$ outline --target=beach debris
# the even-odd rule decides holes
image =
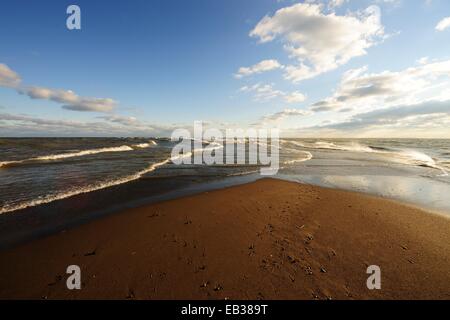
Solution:
[[[219,284],[217,284],[214,289],[214,291],[218,291],[223,290],[223,287]]]
[[[131,289],[128,290],[128,294],[126,298],[127,299],[134,299],[135,297],[134,291]]]
[[[306,245],[307,244],[311,244],[310,243],[314,238],[313,236],[309,234],[309,235],[306,236],[304,241]]]
[[[327,270],[325,268],[321,267],[320,270],[321,273],[327,273]]]
[[[294,264],[294,263],[298,262],[298,259],[290,255],[287,255],[287,257],[290,263]]]
[[[146,217],[151,218],[157,217],[160,215],[158,213],[154,213],[148,216]]]
[[[204,271],[206,269],[206,265],[202,265],[198,267],[196,271],[196,273],[202,271]]]
[[[297,226],[297,228],[301,230],[302,229],[306,226],[304,225],[300,225],[302,226]]]
[[[96,255],[96,249],[93,250],[93,251],[85,253],[84,256],[92,256]]]
[[[313,272],[311,267],[310,266],[306,266],[304,269],[306,274],[309,275],[313,275]]]
[[[249,247],[249,250],[254,250],[255,249],[255,245],[253,244],[252,243]]]
[[[405,245],[401,245],[402,249],[404,250],[408,250],[408,247]]]
[[[199,286],[202,288],[206,288],[209,284],[209,281],[207,281],[205,282]]]
[[[48,284],[48,286],[52,286],[56,285],[60,280],[61,282],[62,277],[63,276],[59,275],[55,277],[55,281]]]
[[[337,254],[336,253],[333,249],[330,248],[328,252],[328,259],[331,260],[334,256],[335,258]]]

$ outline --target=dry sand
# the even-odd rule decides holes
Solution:
[[[0,298],[67,299],[91,298],[136,299],[440,299],[450,299],[450,219],[391,201],[355,193],[328,189],[271,179],[264,179],[253,183],[164,202],[118,213],[63,232],[0,252]],[[73,264],[81,266],[82,289],[71,291],[66,288],[66,267]],[[382,290],[368,290],[366,284],[368,265],[381,266]]]

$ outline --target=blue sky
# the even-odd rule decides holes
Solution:
[[[450,16],[450,3],[445,0],[395,0],[287,1],[266,0],[114,1],[17,1],[1,4],[0,17],[0,136],[56,136],[165,135],[178,126],[191,126],[194,120],[203,120],[219,127],[240,126],[279,127],[289,136],[408,136],[439,137],[449,133],[450,115],[450,93],[447,85],[450,75],[450,23],[448,29],[444,19]],[[67,30],[66,25],[66,9],[71,3],[81,7],[81,30]],[[367,114],[375,114],[380,110],[394,112],[388,119],[367,119]],[[426,105],[430,112],[417,112],[417,105]],[[398,119],[399,109],[414,112]],[[355,122],[360,124],[355,132]]]

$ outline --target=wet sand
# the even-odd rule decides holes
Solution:
[[[396,202],[351,192],[335,190],[271,179],[264,179],[256,182],[127,210],[71,229],[0,252],[0,298],[63,299],[335,299],[450,299],[450,219]],[[81,269],[82,290],[68,290],[66,286],[66,267],[77,264]],[[366,268],[371,265],[378,265],[381,269],[381,290],[368,290]]]

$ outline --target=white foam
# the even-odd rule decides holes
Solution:
[[[399,157],[404,159],[408,165],[409,164],[423,166],[424,166],[436,169],[442,171],[442,174],[439,176],[448,176],[448,172],[442,167],[437,164],[434,159],[427,155],[427,154],[414,150],[404,150],[399,153],[398,152]]]
[[[304,151],[302,151],[300,152],[304,153],[304,157],[296,159],[290,160],[283,163],[286,164],[294,164],[296,163],[308,161],[312,159],[313,157],[313,156],[310,152]]]
[[[170,158],[165,160],[151,165],[147,168],[136,173],[128,176],[99,183],[79,188],[74,189],[60,193],[52,195],[47,195],[24,203],[11,205],[6,205],[0,208],[0,214],[8,212],[14,211],[52,202],[58,200],[60,200],[81,194],[95,191],[122,184],[141,178],[144,175],[157,169],[157,168],[170,162]]]
[[[439,170],[442,172],[442,176],[448,176],[447,170],[443,167],[436,164],[435,160],[426,154],[415,150],[401,150],[395,151],[383,150],[379,150],[354,142],[352,144],[340,145],[330,142],[322,141],[318,141],[314,143],[301,143],[296,141],[282,140],[283,143],[289,143],[303,148],[316,149],[326,149],[344,151],[355,152],[374,153],[388,156],[388,160],[394,162],[417,166],[424,166]]]
[[[146,148],[150,147],[150,144],[148,143],[142,143],[138,144],[135,144],[134,147],[139,148]]]
[[[83,156],[111,152],[118,152],[133,151],[132,147],[125,145],[117,147],[110,147],[95,149],[91,149],[68,153],[58,154],[54,154],[43,156],[36,157],[22,160],[0,162],[0,167],[9,165],[14,164],[18,164],[27,162],[42,161],[51,161]]]

